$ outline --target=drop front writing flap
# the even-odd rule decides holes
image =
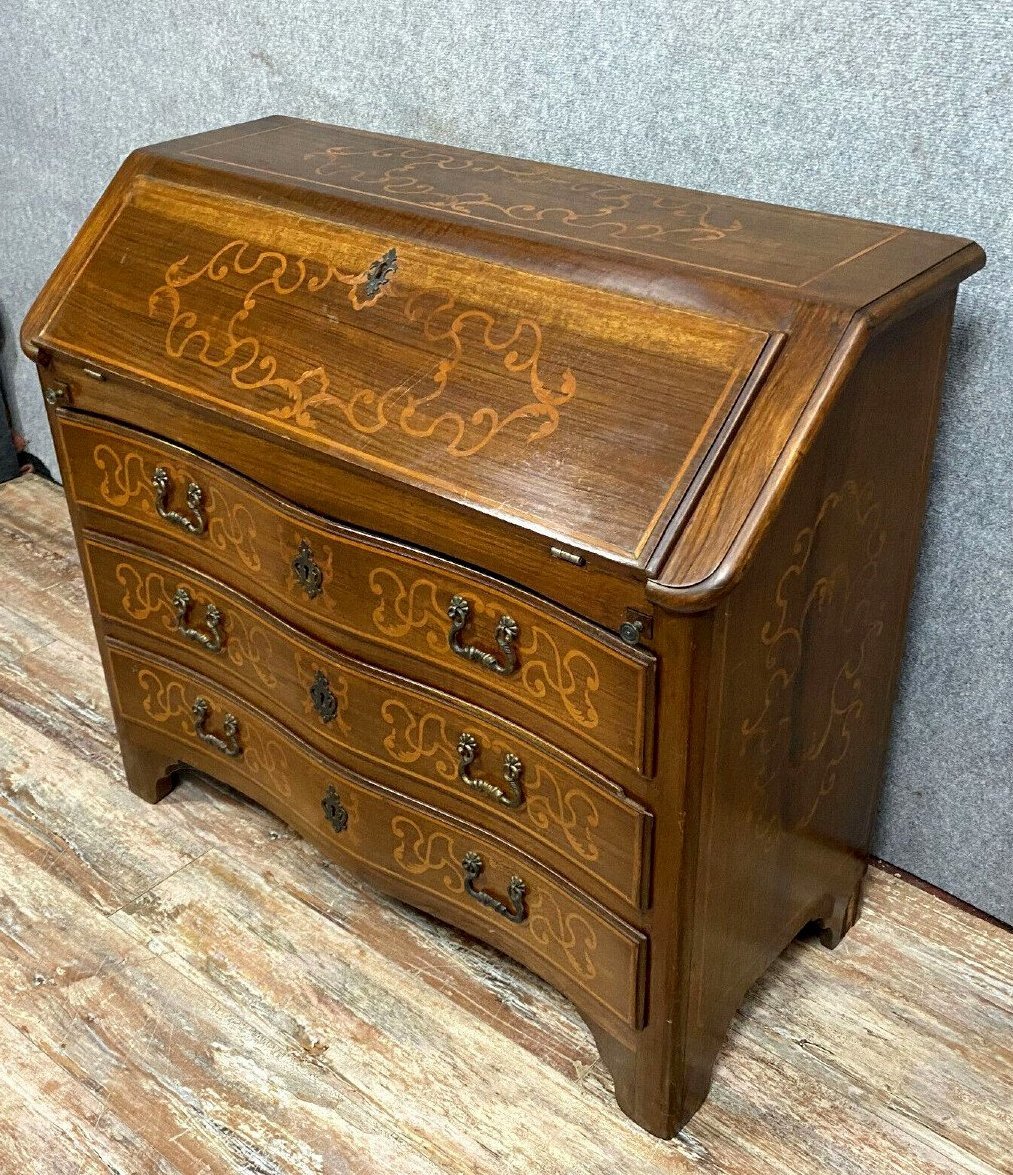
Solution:
[[[136,181],[42,332],[45,344],[155,384],[168,395],[194,397],[213,410],[299,440],[303,444],[582,547],[643,563],[743,391],[769,336],[763,331],[571,283],[377,233],[195,189],[142,179]]]

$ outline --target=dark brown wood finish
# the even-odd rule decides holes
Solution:
[[[918,540],[956,284],[984,262],[979,247],[960,239],[599,176],[274,117],[138,152],[126,162],[27,318],[22,335],[47,397],[132,789],[154,802],[172,787],[179,762],[217,776],[281,814],[327,853],[396,895],[513,954],[568,994],[592,1028],[623,1108],[650,1132],[670,1137],[705,1098],[715,1053],[746,990],[799,930],[815,921],[833,946],[857,917]]]
[[[111,640],[109,657],[111,694],[126,731],[137,729],[141,746],[152,736],[176,748],[164,756],[167,767],[178,760],[232,784],[272,808],[283,807],[289,822],[340,860],[382,876],[396,895],[486,939],[515,956],[576,999],[587,1000],[604,1022],[638,1028],[641,1017],[646,946],[644,935],[497,838],[440,815],[437,810],[348,773],[313,755],[277,723],[201,676]],[[467,887],[463,860],[466,853],[478,853],[481,869],[471,887],[524,914],[517,921],[481,902]],[[208,705],[202,741],[192,713],[198,699]],[[515,899],[508,897],[513,876],[524,881],[523,895]],[[227,735],[230,714],[235,720],[235,755]]]
[[[103,620],[115,630],[129,629],[129,639],[159,652],[171,647],[174,658],[231,689],[253,695],[297,734],[360,774],[374,773],[392,786],[427,797],[437,788],[447,809],[499,833],[507,828],[523,847],[550,857],[573,881],[587,886],[586,872],[603,884],[608,898],[640,906],[645,900],[651,817],[616,784],[582,767],[524,729],[418,683],[355,660],[307,638],[222,585],[183,566],[126,545],[88,535],[82,549],[85,577]],[[463,773],[503,792],[502,798],[463,780],[460,741],[468,735],[476,744]],[[515,807],[504,777],[509,757],[517,760],[516,788],[521,800]],[[189,600],[182,617],[174,599],[181,587]],[[220,619],[209,625],[209,608],[220,612]]]
[[[494,706],[540,728],[545,724],[581,758],[591,750],[635,769],[650,772],[654,705],[654,656],[627,645],[618,638],[504,584],[422,552],[326,522],[262,494],[208,462],[152,439],[71,418],[64,431],[68,452],[68,486],[97,530],[126,534],[125,521],[145,528],[144,541],[173,556],[184,545],[189,562],[249,593],[323,638],[376,660],[408,655],[412,672],[461,695]],[[494,636],[503,615],[516,622],[517,673],[500,675],[478,662],[455,655],[449,644],[449,604],[456,595],[468,602],[469,614],[458,643],[479,645],[503,660]],[[198,485],[206,527],[197,535],[156,511],[153,475],[159,467],[168,474],[168,508],[185,511],[186,487]],[[292,568],[305,543],[308,560],[319,569],[319,590],[307,591]]]

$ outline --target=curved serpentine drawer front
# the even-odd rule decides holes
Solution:
[[[527,593],[450,562],[328,521],[272,498],[251,483],[188,451],[126,428],[67,417],[61,424],[70,491],[93,525],[108,533],[124,520],[155,532],[159,548],[213,575],[325,639],[339,639],[346,647],[363,641],[389,655],[408,654],[415,663],[409,672],[523,722],[526,713],[553,727],[552,738],[580,757],[589,743],[623,765],[649,773],[654,719],[654,656]]]
[[[391,880],[393,892],[503,949],[570,995],[589,997],[605,1015],[636,1029],[641,1024],[647,943],[644,935],[495,837],[327,764],[256,709],[201,677],[111,639],[108,648],[115,705],[128,724],[146,728],[170,741],[179,760],[227,782],[264,803],[298,829],[322,843],[340,861],[347,859]]]
[[[355,770],[421,793],[500,834],[514,836],[577,883],[596,878],[615,897],[637,907],[644,903],[651,816],[615,785],[557,754],[535,737],[472,706],[333,651],[300,634],[219,583],[151,553],[88,534],[82,544],[86,572],[103,619],[131,629],[168,657],[187,659],[209,677],[244,696],[256,693],[260,705],[322,750]]]

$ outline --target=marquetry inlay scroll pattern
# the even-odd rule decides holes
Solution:
[[[597,968],[594,961],[598,945],[598,936],[587,917],[577,909],[564,909],[554,895],[544,890],[533,895],[529,901],[530,933],[546,947],[556,946],[563,952],[572,970],[590,982],[597,976]]]
[[[453,910],[474,914],[477,908],[466,887],[465,857],[478,853],[484,864],[482,888],[498,899],[507,893],[512,876],[524,879],[526,917],[517,924],[488,911],[489,927],[510,936],[520,959],[537,968],[538,959],[571,978],[594,1001],[633,1027],[640,1023],[640,984],[645,948],[643,935],[613,918],[590,899],[564,889],[531,862],[491,844],[480,830],[459,827],[418,809],[409,799],[339,772],[245,704],[178,669],[151,663],[143,653],[116,647],[111,653],[117,703],[126,719],[164,732],[180,742],[179,759],[218,773],[242,789],[244,779],[279,800],[278,814],[315,827],[332,844],[339,859],[348,854],[374,871],[386,873],[438,898],[444,915],[453,919]],[[228,759],[207,748],[193,717],[196,699],[206,699],[206,731],[216,737],[233,714],[240,752]],[[330,830],[322,804],[329,788],[334,788],[349,819],[340,832]]]
[[[381,719],[390,728],[381,742],[392,759],[402,765],[416,764],[423,760],[429,760],[435,773],[446,782],[453,782],[457,777],[457,755],[443,715],[431,711],[419,714],[398,698],[388,698],[381,706]]]
[[[566,970],[591,983],[598,974],[595,958],[599,940],[590,920],[580,908],[562,899],[546,887],[530,886],[528,890],[529,932],[549,957],[562,955]],[[464,838],[442,828],[421,827],[420,823],[406,816],[397,815],[390,824],[395,838],[394,859],[408,875],[438,874],[441,887],[454,894],[464,893],[464,875],[461,864],[465,851]]]
[[[537,623],[521,623],[517,647],[519,667],[517,677],[530,697],[540,701],[552,695],[559,700],[570,720],[591,731],[599,725],[599,714],[594,697],[600,686],[601,678],[596,664],[584,650],[578,648],[560,649],[556,639]],[[372,614],[373,625],[387,637],[404,637],[415,629],[424,632],[427,645],[434,651],[446,648],[448,623],[445,603],[441,604],[444,593],[432,579],[417,575],[407,583],[391,565],[382,565],[369,573],[369,586],[380,600]],[[480,615],[499,616],[507,606],[475,600],[475,609]]]
[[[311,629],[325,623],[380,647],[406,653],[545,716],[581,740],[565,748],[580,758],[589,742],[625,764],[641,767],[652,696],[652,670],[632,652],[596,638],[513,595],[491,591],[466,571],[399,554],[365,536],[327,533],[311,519],[267,503],[253,487],[235,485],[223,471],[197,458],[184,462],[162,448],[123,438],[94,425],[74,422],[63,426],[67,447],[77,454],[73,490],[81,503],[124,522],[140,524],[171,542],[170,557],[216,579],[278,615],[305,617]],[[167,469],[175,486],[197,483],[203,490],[208,528],[199,536],[169,527],[154,513],[151,475],[158,466]],[[517,661],[509,674],[498,675],[456,656],[448,642],[452,624],[447,609],[456,593],[468,601],[469,613],[460,641],[497,654],[497,626],[506,614],[518,624],[518,638],[510,644]],[[310,600],[292,571],[293,554],[307,541],[322,572],[322,589]],[[170,623],[168,612],[153,624]],[[417,676],[428,680],[421,664]]]
[[[409,680],[390,681],[381,671],[278,628],[268,615],[224,590],[214,592],[195,575],[183,578],[139,554],[127,559],[120,550],[91,537],[85,542],[86,566],[102,616],[157,638],[159,653],[197,655],[199,672],[248,699],[258,690],[260,706],[343,765],[369,776],[379,765],[400,780],[410,778],[448,793],[494,830],[516,829],[541,843],[538,852],[559,854],[635,906],[640,905],[646,814],[616,784],[591,778],[577,764],[567,765],[545,755],[521,729],[509,734],[489,726],[476,712],[449,701],[439,705]],[[494,805],[462,775],[460,743],[466,733],[476,744],[476,764],[469,775],[497,785],[511,759],[519,764],[519,804]],[[186,623],[201,634],[221,637],[213,647],[182,626],[177,597],[181,588],[187,593]],[[214,629],[208,627],[212,608],[215,612]]]
[[[562,837],[571,850],[588,863],[597,861],[601,855],[595,832],[602,820],[596,802],[586,787],[567,786],[541,762],[533,762],[528,755],[524,768],[524,804],[516,811],[517,818],[529,823],[555,840]],[[389,728],[382,744],[398,764],[412,764],[429,759],[436,774],[450,784],[458,778],[457,734],[448,729],[445,715],[431,711],[417,712],[397,698],[384,701],[380,715]],[[489,738],[480,732],[475,734],[484,751],[500,757],[509,751],[506,742]],[[463,730],[463,718],[459,724]]]
[[[101,441],[92,449],[92,460],[101,477],[97,487],[98,495],[107,506],[118,509],[128,505],[146,515],[155,516],[151,503],[153,473],[157,463],[168,468],[174,481],[183,481],[162,454],[156,460],[137,451],[117,449]],[[205,537],[216,550],[223,554],[235,552],[248,570],[258,573],[262,567],[258,544],[258,532],[252,513],[243,503],[231,501],[212,484],[203,486],[207,496],[208,523]]]
[[[139,453],[129,451],[121,452],[104,443],[99,443],[94,447],[92,456],[96,468],[103,476],[98,488],[100,495],[107,504],[114,507],[122,507],[136,497],[150,495],[152,468],[148,469],[144,460]]]
[[[877,582],[887,533],[882,524],[882,508],[873,485],[848,481],[824,498],[812,523],[798,530],[791,548],[791,561],[777,583],[772,612],[759,629],[759,650],[767,682],[760,712],[741,722],[741,758],[752,774],[755,799],[753,823],[757,837],[772,847],[783,831],[808,828],[815,819],[822,803],[833,793],[863,717],[870,659],[883,631],[883,594]],[[859,560],[819,563],[825,531],[858,533]],[[784,790],[795,798],[790,811],[776,811],[768,797]],[[832,675],[805,675],[809,663],[819,661],[838,666]],[[797,714],[800,697],[812,717],[801,730]]]
[[[157,615],[168,633],[178,628],[172,595],[179,585],[167,572],[142,566],[141,570],[131,562],[122,561],[115,568],[115,580],[124,589],[118,605],[126,617],[140,624]],[[265,686],[274,687],[279,683],[271,664],[276,658],[271,633],[241,610],[229,608],[224,617],[227,634],[222,646],[223,653],[237,669],[250,668]],[[213,602],[202,592],[187,585],[199,604],[205,604]],[[120,619],[112,613],[111,619]]]
[[[430,873],[440,873],[440,884],[452,893],[464,893],[464,875],[455,856],[454,840],[451,834],[441,829],[426,832],[413,820],[405,816],[395,816],[391,822],[391,830],[395,839],[393,858],[405,873],[418,876]]]
[[[536,319],[524,315],[505,322],[487,310],[463,305],[450,289],[402,289],[399,271],[374,288],[369,279],[371,258],[357,274],[342,272],[322,256],[294,256],[260,248],[248,240],[234,239],[194,270],[187,255],[170,265],[148,301],[148,316],[167,322],[163,349],[169,358],[193,360],[209,369],[222,371],[234,389],[243,393],[266,391],[281,400],[266,413],[312,432],[324,432],[331,421],[340,420],[356,434],[367,437],[392,427],[417,440],[433,438],[451,457],[470,458],[481,452],[499,434],[514,425],[516,438],[528,444],[549,437],[559,426],[561,409],[578,391],[572,370],[564,368],[554,389],[542,375],[543,327]],[[285,373],[277,355],[250,322],[261,298],[271,303],[300,294],[321,299],[331,287],[345,287],[353,312],[365,311],[383,297],[429,350],[435,344],[444,350],[427,384],[399,381],[387,388],[359,387],[345,395],[341,377],[317,356],[300,372]],[[528,398],[506,414],[485,403],[458,412],[446,397],[462,358],[473,349],[497,356],[505,372],[526,384]],[[222,309],[207,310],[207,286],[219,286],[220,299],[236,295],[226,283],[238,279],[247,281],[234,312],[218,329]]]
[[[694,245],[716,243],[743,230],[739,219],[722,214],[714,202],[673,192],[650,194],[627,187],[622,181],[604,177],[571,177],[545,164],[497,160],[442,148],[392,143],[375,149],[337,145],[305,155],[315,177],[339,183],[353,190],[376,193],[425,208],[447,211],[469,218],[522,225],[570,237],[618,244],[650,241],[655,244],[679,241]],[[513,188],[525,190],[525,201],[505,205],[492,194],[497,179],[508,178]]]

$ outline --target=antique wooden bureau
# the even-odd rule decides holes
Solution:
[[[29,313],[21,341],[37,366],[59,452],[131,790],[157,802],[185,767],[216,777],[277,812],[334,859],[390,893],[512,954],[571,998],[593,1031],[622,1108],[649,1131],[670,1137],[701,1104],[729,1020],[748,987],[807,924],[834,946],[857,917],[919,536],[956,285],[985,262],[976,244],[947,237],[274,117],[138,151],[127,160]]]

